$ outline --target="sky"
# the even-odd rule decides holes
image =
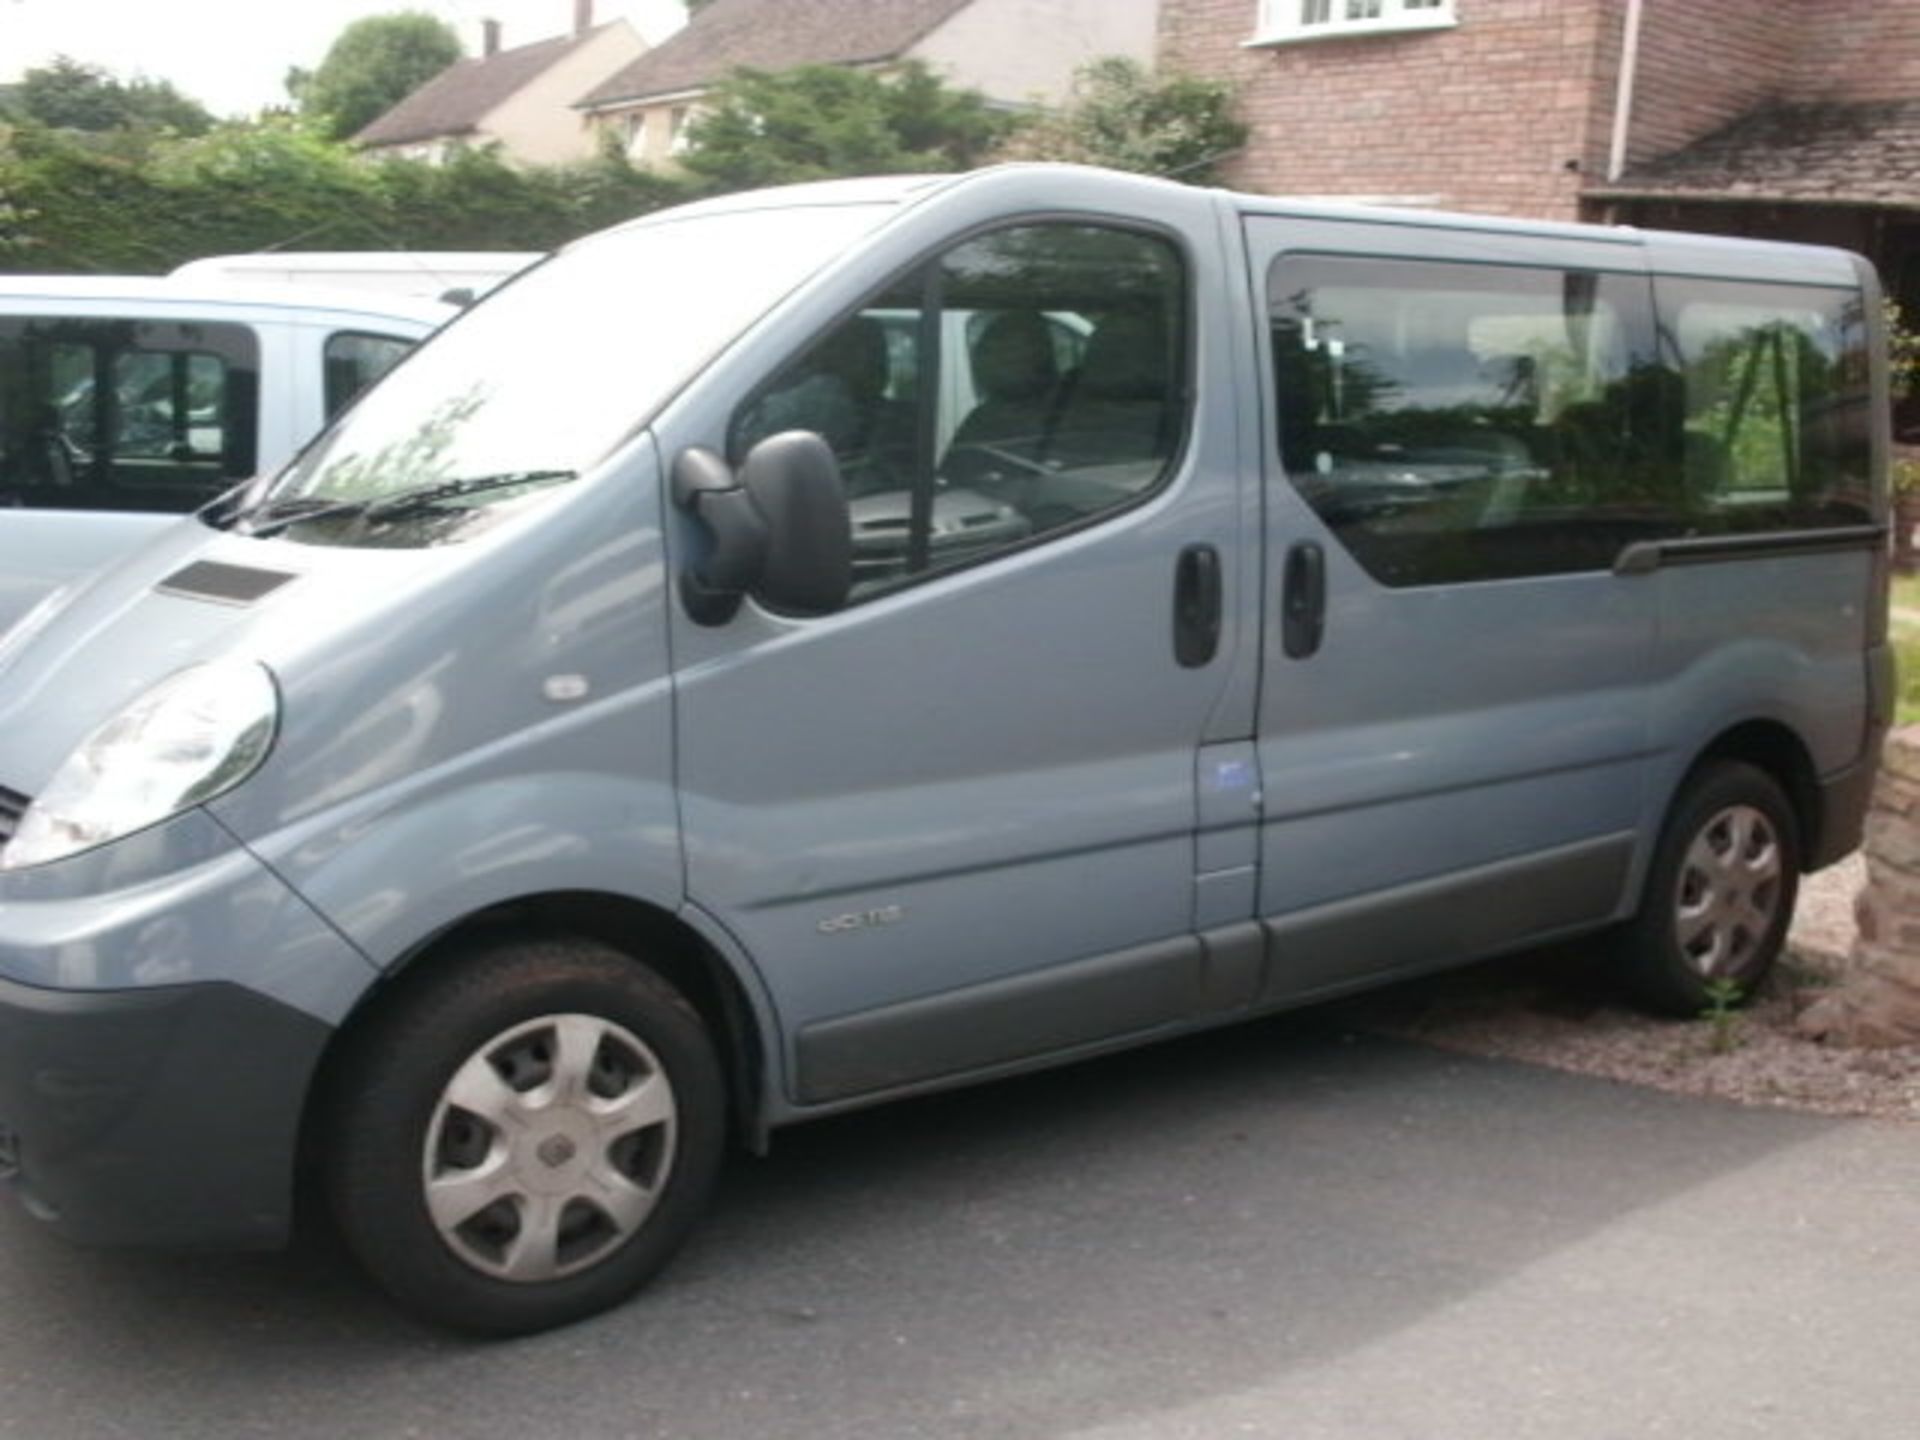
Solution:
[[[342,28],[360,17],[413,9],[433,13],[453,24],[469,54],[478,54],[482,19],[499,19],[507,48],[564,33],[573,25],[573,0],[0,0],[0,84],[61,54],[108,69],[124,80],[136,74],[169,81],[219,115],[248,115],[267,105],[287,103],[282,81],[291,66],[316,67]],[[595,0],[595,21],[625,18],[651,43],[658,43],[684,21],[680,0]]]

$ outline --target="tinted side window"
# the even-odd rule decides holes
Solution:
[[[413,348],[415,342],[402,338],[355,332],[336,332],[326,339],[323,351],[325,416],[331,418],[390,369]]]
[[[188,511],[254,470],[256,453],[258,346],[252,330],[240,325],[50,317],[0,317],[0,504],[50,508]]]
[[[1272,267],[1269,296],[1280,454],[1292,483],[1364,568],[1384,584],[1405,586],[1605,568],[1625,542],[1659,531],[1668,506],[1658,440],[1660,375],[1648,360],[1645,280],[1583,271],[1287,255]]]
[[[984,557],[1125,507],[1158,485],[1171,467],[1186,427],[1187,315],[1185,269],[1176,247],[1159,237],[1102,226],[1058,223],[1010,227],[964,243],[881,294],[771,378],[736,414],[728,443],[736,463],[762,437],[788,429],[815,430],[833,445],[852,501],[857,596]]]
[[[1669,348],[1683,381],[1682,437],[1686,511],[1691,531],[1705,534],[1857,524],[1871,520],[1871,414],[1863,304],[1858,291],[1662,278],[1656,285]]]

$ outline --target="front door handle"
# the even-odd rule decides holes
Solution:
[[[1181,549],[1176,566],[1173,609],[1173,631],[1175,658],[1183,668],[1199,668],[1209,663],[1217,652],[1221,630],[1222,596],[1221,570],[1218,551],[1210,544],[1192,544]]]
[[[1317,542],[1303,541],[1295,543],[1287,552],[1282,585],[1282,641],[1284,653],[1291,658],[1305,658],[1315,653],[1321,645],[1325,614],[1325,562],[1323,549]]]

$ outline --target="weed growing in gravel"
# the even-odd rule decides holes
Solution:
[[[1743,996],[1742,987],[1735,980],[1720,978],[1709,982],[1704,988],[1709,1004],[1700,1012],[1700,1019],[1708,1028],[1708,1050],[1715,1055],[1729,1055],[1741,1045],[1741,1017],[1737,1008]]]

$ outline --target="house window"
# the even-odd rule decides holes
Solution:
[[[686,151],[689,143],[688,124],[691,114],[691,106],[675,106],[669,113],[669,139],[668,150],[671,155],[680,155]]]
[[[1259,0],[1258,32],[1248,44],[1263,45],[1362,34],[1445,28],[1457,23],[1454,0]]]

